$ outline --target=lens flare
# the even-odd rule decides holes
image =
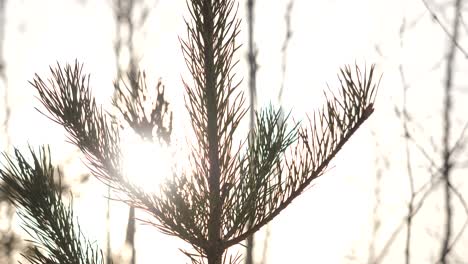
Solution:
[[[172,169],[172,162],[171,153],[168,147],[162,146],[155,142],[144,140],[132,131],[125,134],[121,140],[122,144],[123,161],[124,167],[124,172],[127,178],[147,192],[151,193],[158,192],[160,184],[164,182],[164,179],[170,177]]]

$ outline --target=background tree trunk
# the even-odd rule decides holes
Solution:
[[[257,50],[255,45],[254,34],[255,4],[255,0],[247,0],[247,13],[248,35],[248,53],[247,57],[249,70],[248,83],[250,98],[250,129],[252,132],[255,126],[255,120],[256,102],[257,94],[256,81],[257,63],[256,58],[257,54]],[[246,245],[246,251],[245,264],[254,264],[253,250],[254,252],[254,235],[252,235],[247,238]]]

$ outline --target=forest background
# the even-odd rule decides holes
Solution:
[[[464,177],[466,171],[465,126],[468,121],[465,104],[468,81],[463,73],[467,71],[467,40],[468,28],[464,21],[466,9],[462,1],[307,0],[281,1],[258,0],[254,1],[239,1],[239,14],[243,21],[238,42],[243,44],[237,55],[241,61],[237,69],[246,77],[241,88],[248,92],[249,58],[249,22],[248,3],[253,3],[253,37],[257,69],[256,80],[257,108],[273,102],[292,112],[296,119],[300,119],[321,105],[322,91],[327,85],[334,86],[338,68],[344,64],[365,64],[376,63],[378,71],[384,73],[376,103],[376,112],[338,155],[325,177],[321,178],[299,199],[256,237],[254,260],[259,263],[435,263],[445,254],[449,256],[444,263],[466,263],[468,256],[463,250],[468,244],[468,238],[463,231],[468,217],[468,210],[464,198],[467,188]],[[12,146],[50,144],[55,160],[66,176],[68,185],[75,195],[75,211],[86,234],[103,246],[109,238],[106,226],[110,225],[110,247],[116,258],[129,258],[125,244],[128,221],[128,207],[110,201],[110,223],[107,219],[107,188],[89,175],[86,168],[81,165],[79,152],[66,141],[63,129],[34,110],[39,104],[33,87],[29,84],[35,73],[46,76],[50,65],[78,60],[84,63],[86,71],[91,73],[91,84],[100,103],[110,105],[114,87],[112,83],[119,74],[119,69],[128,67],[130,59],[135,57],[138,67],[146,71],[149,85],[155,86],[161,77],[166,89],[166,95],[174,113],[174,135],[182,140],[187,117],[184,108],[182,78],[187,72],[177,37],[185,34],[183,16],[187,16],[185,0],[112,1],[2,0],[0,13],[0,71],[1,83],[0,119],[2,126],[0,149],[8,149]],[[177,248],[186,246],[177,239],[160,234],[151,227],[136,223],[135,238],[138,263],[146,263],[156,257],[162,263],[182,263],[186,260]],[[7,259],[10,246],[22,248],[24,243],[12,233],[24,236],[10,207],[4,202],[2,206],[2,251]],[[132,19],[136,20],[131,41],[124,40],[129,36],[128,26],[117,14],[119,4],[135,3]]]

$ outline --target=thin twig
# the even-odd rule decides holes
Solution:
[[[421,0],[430,14],[433,20],[436,21],[445,33],[450,39],[451,41],[460,52],[462,52],[466,59],[467,57],[468,59],[468,53],[458,42],[458,37],[455,37],[455,34],[452,35],[452,34],[440,20],[438,16],[432,9],[427,1],[428,0]],[[459,12],[457,9],[456,13],[457,11],[456,17],[461,17],[461,15],[457,12]]]

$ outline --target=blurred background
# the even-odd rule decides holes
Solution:
[[[468,161],[466,145],[468,71],[468,26],[465,19],[468,5],[460,0],[277,0],[239,0],[238,15],[242,20],[236,71],[239,78],[244,77],[241,86],[257,110],[271,103],[291,111],[296,120],[302,120],[322,105],[324,89],[337,87],[337,74],[341,66],[355,63],[363,69],[375,62],[377,75],[383,73],[373,115],[346,144],[326,173],[285,211],[255,235],[253,241],[232,249],[246,254],[245,263],[468,263],[468,235],[465,231],[468,217],[466,168]],[[107,258],[117,263],[188,263],[178,248],[191,248],[176,238],[160,234],[156,229],[133,220],[145,215],[107,197],[114,195],[82,165],[83,156],[68,141],[64,130],[34,109],[44,110],[37,99],[35,90],[29,83],[37,73],[43,78],[51,78],[49,67],[78,61],[84,64],[83,72],[91,74],[90,84],[99,103],[110,110],[114,87],[113,82],[127,72],[137,69],[145,70],[149,87],[155,87],[160,79],[165,86],[167,99],[174,114],[174,145],[185,140],[188,117],[184,107],[182,78],[188,74],[178,40],[187,36],[183,18],[189,19],[185,0],[0,0],[0,149],[4,151],[49,143],[55,164],[65,175],[65,188],[73,193],[76,214],[85,234],[103,248]],[[14,211],[4,196],[0,195],[0,263],[17,263],[20,252],[27,252],[26,236]],[[163,167],[162,158],[155,158],[157,166]]]

